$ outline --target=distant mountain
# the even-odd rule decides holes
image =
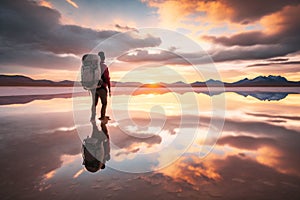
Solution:
[[[226,85],[227,86],[236,86],[240,87],[263,86],[282,86],[280,87],[289,86],[300,86],[300,82],[298,82],[288,81],[285,77],[279,76],[274,76],[270,75],[268,76],[259,76],[253,79],[250,79],[246,78],[242,80]]]
[[[208,87],[206,86],[211,87],[224,87],[224,84],[227,84],[217,80],[210,79],[204,82],[201,82],[197,81],[191,84],[194,87]]]
[[[274,76],[270,75],[268,76],[259,76],[253,79],[246,78],[232,83],[228,83],[217,80],[210,79],[204,82],[197,81],[190,84],[181,81],[169,84],[165,83],[147,84],[143,84],[139,82],[118,82],[112,81],[112,86],[123,87],[144,87],[148,88],[171,87],[222,87],[270,87],[274,86],[277,87],[300,87],[300,82],[288,81],[285,77],[279,76]],[[78,87],[81,84],[76,82],[67,80],[56,82],[49,80],[35,80],[25,76],[17,75],[0,75],[0,86],[59,86],[72,87],[75,82]]]
[[[0,86],[63,86],[67,87],[75,85],[73,81],[63,80],[65,81],[56,82],[48,80],[35,80],[25,76],[17,75],[0,75]]]
[[[244,79],[238,81],[231,84],[242,84],[250,82],[249,81],[249,79],[248,78],[244,78]]]

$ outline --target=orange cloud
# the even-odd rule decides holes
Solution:
[[[54,8],[53,7],[51,3],[44,0],[42,0],[38,2],[39,5],[50,8]]]
[[[147,3],[151,7],[155,7],[158,9],[157,11],[160,16],[160,19],[163,24],[175,24],[179,25],[180,21],[184,21],[190,19],[189,16],[190,15],[196,14],[192,20],[201,21],[204,17],[207,23],[208,19],[215,22],[221,20],[224,22],[224,19],[227,19],[234,15],[234,10],[225,4],[221,1],[198,1],[182,0],[174,1],[166,0],[162,1],[148,0],[141,1]],[[187,25],[185,22],[185,28]],[[204,14],[205,16],[201,15]],[[204,28],[206,27],[201,27]]]
[[[65,1],[74,7],[77,8],[79,8],[79,7],[76,3],[71,0],[67,0]]]

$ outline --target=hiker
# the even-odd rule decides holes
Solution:
[[[100,116],[99,120],[105,120],[103,119],[107,118],[109,119],[110,118],[104,114],[106,114],[107,100],[107,94],[108,92],[110,97],[111,95],[111,88],[109,72],[107,65],[103,62],[105,62],[105,55],[103,51],[101,51],[97,54],[100,58],[100,66],[102,74],[101,73],[101,78],[96,89],[91,90],[92,94],[93,102],[92,107],[91,111],[92,109],[91,121],[95,120],[96,112],[96,107],[98,103],[99,98],[100,98],[102,106],[101,109]]]
[[[88,171],[93,173],[96,172],[101,169],[105,169],[105,163],[110,160],[110,147],[108,131],[106,126],[108,119],[105,119],[101,121],[101,130],[99,130],[97,125],[95,121],[91,122],[93,128],[91,137],[87,137],[83,142],[82,151],[83,160],[83,164]]]

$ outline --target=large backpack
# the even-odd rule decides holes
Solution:
[[[89,90],[99,87],[98,83],[100,83],[100,87],[101,85],[101,72],[99,56],[94,54],[86,54],[82,62],[81,73],[81,83],[84,89]]]
[[[92,167],[97,169],[99,166],[101,161],[98,157],[97,155],[100,150],[101,153],[101,147],[98,139],[89,137],[87,137],[87,138],[83,140],[82,149],[83,165],[85,165],[87,167]],[[103,149],[102,147],[102,151],[103,153]]]

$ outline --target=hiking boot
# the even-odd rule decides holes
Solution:
[[[101,121],[105,119],[110,120],[111,120],[109,116],[106,116],[104,117],[97,118]]]
[[[97,118],[101,121],[105,119],[105,118],[106,117],[104,117]]]

